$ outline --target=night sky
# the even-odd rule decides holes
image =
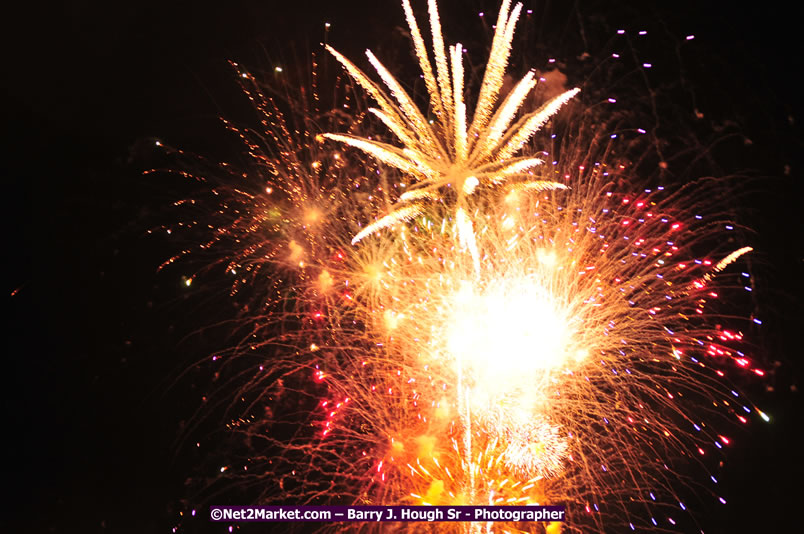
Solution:
[[[209,307],[182,287],[179,269],[158,273],[156,268],[180,246],[147,231],[180,217],[170,205],[195,187],[163,174],[142,175],[144,170],[167,163],[153,147],[155,140],[218,160],[242,163],[241,146],[220,126],[219,116],[246,121],[250,111],[227,61],[233,59],[254,73],[291,65],[319,48],[325,20],[332,24],[327,40],[354,59],[365,48],[396,51],[395,62],[410,61],[399,28],[405,21],[397,1],[241,1],[210,3],[145,1],[121,3],[86,0],[52,5],[23,3],[4,15],[3,46],[4,101],[2,174],[6,199],[4,245],[6,313],[3,402],[4,484],[8,494],[0,524],[5,532],[169,532],[189,496],[184,484],[203,460],[178,441],[181,425],[193,415],[200,397],[192,379],[180,380],[179,373],[221,340],[199,329],[222,318],[227,311]],[[699,109],[721,120],[729,118],[752,144],[723,149],[717,156],[727,171],[748,170],[756,189],[738,208],[742,221],[756,231],[749,244],[757,248],[756,308],[766,324],[747,334],[756,345],[755,356],[771,374],[764,379],[739,384],[774,421],[766,426],[755,417],[748,431],[737,431],[721,482],[730,503],[699,519],[709,532],[791,532],[800,511],[802,470],[800,427],[803,247],[800,73],[802,46],[795,16],[779,3],[754,3],[743,9],[730,2],[655,2],[578,2],[524,2],[543,18],[530,21],[536,38],[555,39],[555,54],[579,52],[578,20],[637,29],[642,26],[676,35],[695,34],[699,55],[685,58],[686,75],[696,88]],[[496,15],[497,2],[443,0],[440,7],[448,42],[474,38],[479,10]],[[190,532],[223,532],[223,527],[212,527],[202,513]],[[649,50],[657,64],[674,62],[675,50]]]

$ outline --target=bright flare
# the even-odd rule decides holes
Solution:
[[[534,373],[561,367],[570,362],[569,354],[571,331],[570,320],[555,298],[533,280],[523,279],[512,281],[507,280],[478,293],[470,284],[464,284],[454,298],[454,307],[448,327],[448,350],[455,359],[462,362],[490,382],[509,383],[517,377],[531,378]]]

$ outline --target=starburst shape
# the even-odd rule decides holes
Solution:
[[[537,83],[536,71],[530,70],[498,105],[510,54],[514,30],[522,8],[521,2],[510,10],[510,0],[504,0],[498,17],[489,57],[472,119],[468,122],[464,95],[463,46],[459,44],[445,48],[436,0],[428,0],[435,70],[408,0],[401,0],[435,119],[429,121],[394,77],[369,50],[365,53],[387,89],[382,88],[336,50],[326,47],[379,106],[370,110],[401,141],[402,147],[358,136],[327,133],[324,137],[352,146],[401,171],[415,182],[400,198],[387,215],[368,225],[353,238],[352,244],[379,230],[415,217],[423,212],[425,201],[441,199],[448,189],[456,195],[456,221],[460,242],[478,258],[471,221],[466,211],[466,200],[480,185],[495,185],[514,180],[532,190],[564,189],[561,183],[534,179],[529,171],[543,162],[540,158],[517,155],[525,144],[579,89],[569,90],[549,101],[536,110],[517,118],[526,99]]]

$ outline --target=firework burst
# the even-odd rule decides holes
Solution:
[[[456,215],[461,241],[471,250],[477,262],[477,251],[470,219],[467,213],[466,197],[473,194],[479,185],[498,184],[520,178],[531,188],[541,190],[565,188],[565,184],[544,180],[534,180],[529,170],[543,163],[541,159],[530,156],[513,157],[558,109],[579,91],[574,89],[559,95],[537,110],[526,114],[512,125],[524,102],[537,83],[535,71],[529,71],[494,111],[503,84],[515,27],[523,5],[517,4],[510,12],[510,0],[505,0],[500,10],[490,54],[472,122],[468,123],[464,92],[463,48],[460,43],[449,48],[450,59],[448,63],[436,1],[430,0],[429,6],[436,71],[432,69],[429,55],[409,2],[403,0],[403,5],[435,117],[435,121],[428,121],[399,83],[371,52],[367,52],[368,59],[392,94],[392,99],[347,59],[329,46],[330,51],[381,108],[371,110],[404,145],[402,149],[366,138],[328,133],[324,137],[348,144],[399,170],[415,181],[399,198],[391,213],[366,227],[352,239],[353,244],[378,230],[422,214],[424,200],[441,199],[448,188],[456,197]]]
[[[236,128],[259,169],[257,186],[227,188],[220,212],[225,219],[201,249],[238,245],[227,257],[226,271],[235,276],[234,291],[250,286],[259,307],[251,312],[244,341],[220,359],[243,362],[243,353],[257,356],[258,371],[231,373],[237,384],[237,434],[247,436],[251,453],[240,465],[220,471],[238,481],[246,470],[262,487],[263,501],[302,504],[568,504],[567,531],[674,526],[686,505],[679,501],[676,471],[729,443],[715,428],[718,418],[745,420],[752,409],[720,380],[725,365],[761,373],[740,350],[742,333],[718,326],[710,309],[721,288],[729,285],[729,267],[751,248],[724,249],[717,237],[725,224],[707,204],[718,183],[706,180],[673,189],[638,182],[624,157],[617,157],[604,123],[589,132],[582,109],[569,116],[561,150],[541,128],[578,90],[565,91],[532,113],[522,109],[538,78],[531,71],[502,99],[500,94],[520,6],[503,2],[472,121],[466,119],[461,44],[445,50],[435,1],[429,1],[435,71],[408,1],[402,1],[434,116],[431,121],[370,52],[368,56],[391,96],[339,53],[329,50],[380,109],[367,110],[395,135],[402,147],[370,139],[371,125],[356,109],[357,120],[324,120],[306,107],[296,127],[241,72],[245,90],[261,114],[265,132],[258,136]],[[557,530],[555,525],[451,524],[457,530]],[[322,136],[360,150],[342,154],[321,141]]]

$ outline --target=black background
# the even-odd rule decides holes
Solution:
[[[3,484],[12,498],[3,508],[9,532],[167,532],[175,524],[186,479],[196,461],[175,445],[180,423],[197,407],[198,395],[173,381],[188,359],[203,354],[204,338],[185,336],[212,318],[187,300],[177,271],[158,275],[156,268],[176,246],[147,237],[147,230],[177,215],[167,207],[184,193],[181,183],[140,174],[154,162],[150,147],[155,139],[215,158],[237,162],[239,147],[221,128],[217,116],[237,116],[247,107],[226,61],[232,59],[258,72],[317,48],[326,20],[333,24],[327,38],[349,57],[388,39],[389,30],[405,23],[397,2],[237,1],[216,3],[139,1],[132,3],[90,0],[59,4],[19,4],[3,16],[3,124],[2,155],[6,329],[3,357]],[[755,245],[766,268],[756,288],[767,327],[758,333],[758,356],[775,375],[749,389],[754,400],[775,418],[770,426],[753,421],[749,432],[738,433],[721,484],[730,503],[700,520],[709,532],[783,532],[796,530],[802,470],[799,405],[800,347],[802,268],[801,106],[798,82],[802,51],[794,15],[775,3],[733,4],[683,1],[665,5],[590,2],[525,4],[550,15],[541,24],[556,24],[561,47],[571,40],[574,12],[596,13],[633,28],[643,22],[696,36],[702,54],[697,74],[702,106],[736,117],[754,145],[734,155],[735,161],[768,177],[756,199],[745,207],[747,224],[757,230]],[[441,3],[449,43],[469,32],[461,26],[479,11],[496,12],[497,4],[476,1]],[[191,528],[223,532],[200,519]]]

